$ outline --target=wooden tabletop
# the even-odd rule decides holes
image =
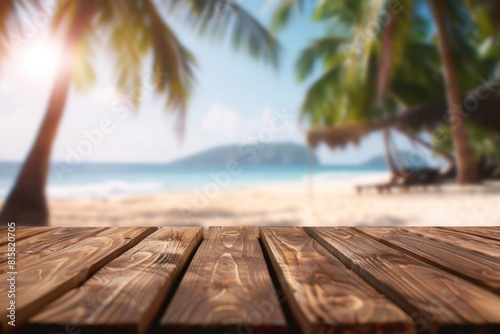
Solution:
[[[68,333],[298,333],[500,333],[500,227],[210,227],[206,233],[199,227],[48,228],[20,227],[10,234],[4,226],[0,231],[0,244],[4,250],[0,255],[0,306],[3,332]],[[8,324],[11,304],[15,305],[15,327]],[[15,264],[7,258],[15,235]]]

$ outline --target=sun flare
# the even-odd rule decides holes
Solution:
[[[54,53],[49,49],[45,47],[38,46],[32,48],[27,51],[24,57],[24,67],[26,71],[33,75],[38,76],[46,75],[50,73],[54,70],[56,63],[56,57]]]

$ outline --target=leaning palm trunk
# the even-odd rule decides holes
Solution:
[[[75,56],[75,47],[83,31],[83,26],[87,24],[85,12],[89,11],[87,7],[78,20],[74,21],[66,37],[61,56],[61,60],[43,122],[38,132],[34,143],[18,175],[15,183],[0,212],[0,224],[5,224],[13,220],[17,225],[38,225],[42,226],[48,224],[49,213],[45,194],[51,151],[64,110],[71,82],[72,72]]]
[[[453,61],[446,34],[446,28],[443,19],[444,14],[440,2],[436,0],[430,0],[430,2],[437,29],[439,48],[443,66],[447,97],[448,106],[450,113],[450,122],[453,138],[453,143],[455,152],[457,169],[458,183],[463,184],[475,183],[478,182],[478,173],[474,153],[469,139],[461,109],[461,98]]]
[[[52,144],[54,140],[62,115],[67,97],[71,76],[65,65],[61,67],[58,72],[44,120],[38,133],[34,143],[19,173],[15,184],[5,202],[0,215],[0,222],[3,224],[9,221],[13,221],[20,225],[47,225],[48,221],[48,210],[45,195],[45,188],[49,165]],[[67,63],[72,61],[66,58]]]
[[[390,137],[389,128],[388,130],[387,128],[383,130],[384,148],[385,157],[387,165],[392,175],[394,175],[398,173],[398,169],[394,162],[391,152],[391,148]]]

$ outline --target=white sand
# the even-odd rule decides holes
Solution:
[[[357,195],[354,189],[354,184],[367,184],[381,181],[381,175],[360,177],[346,181],[324,180],[318,179],[313,182],[311,189],[308,182],[272,184],[223,190],[210,198],[204,197],[201,192],[181,191],[148,196],[108,199],[76,200],[52,200],[50,204],[52,218],[51,225],[64,226],[93,226],[196,225],[206,226],[215,225],[411,225],[490,225],[500,225],[500,182],[491,182],[478,186],[459,187],[454,185],[447,185],[425,191],[421,189],[412,189],[410,193],[395,191],[390,194],[380,195],[373,191]]]

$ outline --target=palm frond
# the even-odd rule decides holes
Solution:
[[[193,75],[194,57],[180,42],[174,33],[170,28],[161,18],[157,10],[151,0],[146,0],[148,16],[151,20],[151,31],[152,39],[151,50],[153,54],[153,70],[156,90],[160,93],[167,93],[167,107],[171,107],[179,111],[178,118],[178,129],[182,134],[184,127],[184,121],[189,93],[193,80]]]
[[[291,20],[295,13],[303,10],[304,4],[304,0],[283,0],[278,7],[275,12],[272,19],[271,25],[273,30],[277,31],[285,27]]]
[[[27,37],[23,33],[23,24],[22,17],[28,17],[36,11],[41,9],[41,4],[40,0],[2,0],[0,3],[0,57],[3,57],[12,52],[17,52],[20,45],[24,43]]]
[[[303,80],[311,75],[315,66],[316,65],[321,62],[330,67],[333,67],[340,62],[345,60],[346,56],[338,50],[348,41],[346,38],[334,36],[326,36],[328,37],[321,38],[314,41],[302,51],[296,64],[297,72],[299,80]]]
[[[254,58],[258,59],[277,67],[280,58],[281,48],[276,38],[256,19],[244,8],[232,0],[207,0],[203,1],[191,0],[168,0],[171,4],[170,9],[177,13],[183,13],[186,15],[189,25],[195,29],[202,35],[208,35],[220,39],[229,38],[234,49],[238,50],[243,49]]]
[[[307,92],[301,108],[301,118],[304,118],[309,115],[313,126],[329,124],[341,115],[345,101],[342,100],[342,87],[340,86],[342,73],[342,66],[336,66],[327,71],[311,85]]]

